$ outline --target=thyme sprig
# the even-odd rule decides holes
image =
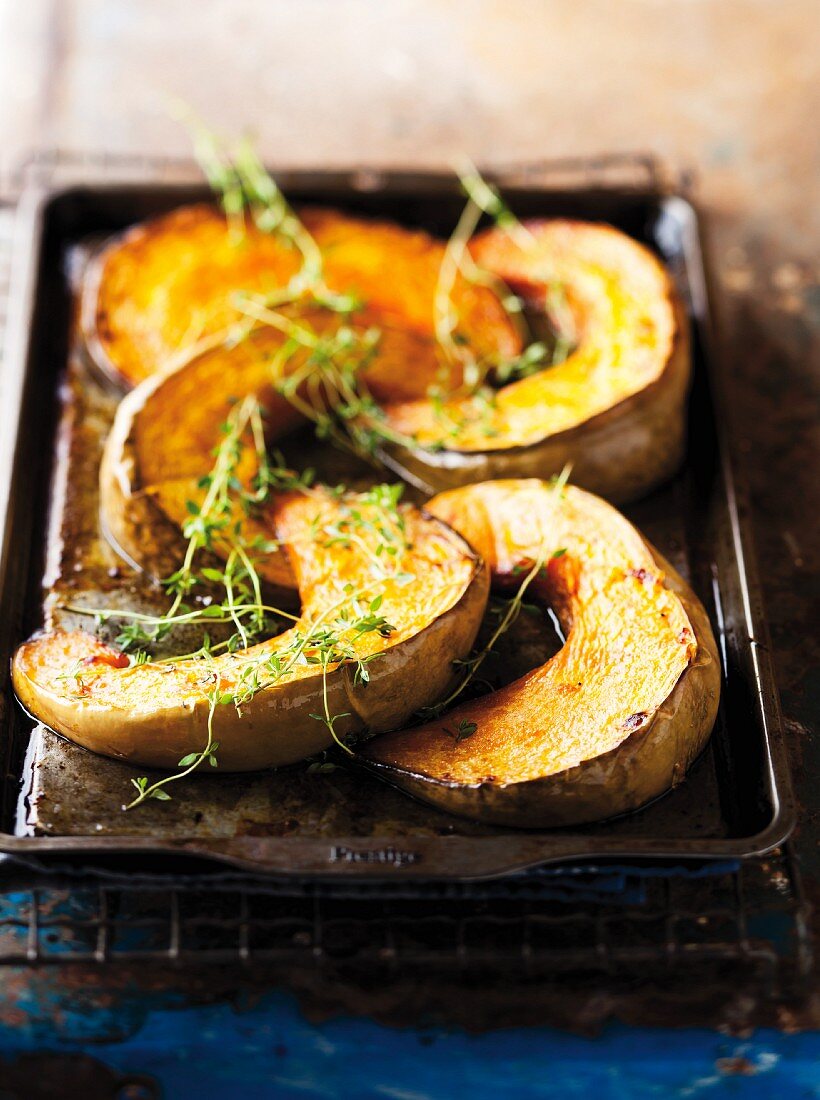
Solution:
[[[577,333],[565,286],[562,282],[551,280],[546,291],[544,307],[551,324],[555,338],[551,351],[541,340],[529,344],[518,358],[501,364],[497,368],[498,380],[501,384],[527,377],[546,367],[558,365],[566,359],[577,341]],[[531,250],[536,242],[535,237],[510,209],[497,188],[486,182],[471,162],[465,162],[459,173],[461,184],[474,203],[493,219],[494,224],[503,231],[525,252]],[[519,299],[517,306],[512,306],[513,311],[523,309],[523,304]]]
[[[181,759],[178,772],[152,783],[144,776],[133,781],[138,795],[127,808],[138,806],[148,799],[170,800],[167,786],[206,764],[216,767],[218,745],[213,736],[216,706],[233,704],[238,712],[260,691],[295,674],[300,665],[318,665],[321,671],[323,711],[312,716],[324,723],[339,746],[350,751],[339,734],[338,723],[348,715],[331,713],[328,696],[328,673],[339,664],[352,664],[355,683],[367,683],[370,665],[380,654],[361,651],[360,641],[375,632],[385,639],[396,630],[381,611],[385,583],[409,583],[414,577],[403,570],[405,554],[410,548],[405,519],[399,505],[403,486],[380,485],[347,500],[342,486],[332,490],[314,489],[310,473],[297,476],[269,457],[264,434],[263,412],[255,398],[247,397],[235,403],[225,421],[211,471],[198,483],[204,494],[201,502],[188,502],[188,516],[182,528],[187,542],[182,564],[163,584],[172,599],[167,611],[160,615],[114,608],[68,606],[73,611],[95,617],[100,624],[115,621],[121,624],[117,642],[132,658],[132,664],[174,665],[183,662],[202,662],[214,682],[209,691],[208,737],[202,749]],[[369,574],[359,586],[344,584],[336,599],[310,619],[294,615],[266,602],[254,556],[278,549],[277,540],[247,539],[243,522],[268,500],[272,492],[297,491],[318,499],[317,530],[308,536],[326,545],[357,549],[367,563]],[[149,651],[177,625],[226,625],[234,629],[228,638],[214,643],[206,632],[196,651],[155,659]],[[230,685],[221,680],[212,660],[219,652],[238,653],[248,649],[283,619],[293,622],[292,633],[284,647],[247,654],[231,671]],[[221,586],[225,598],[195,606],[187,602],[199,585]],[[322,521],[321,501],[336,498],[338,517],[331,522]],[[199,565],[199,556],[204,550],[223,557],[223,569]],[[78,667],[75,677],[78,693],[87,690]],[[245,458],[249,451],[254,460],[252,476]]]
[[[248,660],[236,673],[236,688],[224,698],[233,703],[238,712],[260,691],[285,679],[301,665],[320,665],[322,678],[323,713],[309,715],[326,725],[331,736],[338,746],[347,752],[352,752],[338,734],[335,726],[347,713],[334,715],[329,711],[328,690],[328,673],[338,665],[346,662],[354,666],[354,683],[369,682],[369,666],[381,653],[361,655],[355,644],[365,636],[375,632],[386,639],[397,629],[378,613],[383,598],[382,594],[371,595],[380,582],[376,581],[356,589],[350,582],[344,586],[342,597],[325,609],[321,614],[298,629],[286,650],[259,654]]]
[[[359,333],[345,321],[364,304],[351,295],[332,291],[325,282],[322,251],[288,203],[278,185],[262,165],[251,141],[244,136],[231,151],[188,110],[183,117],[194,139],[196,155],[232,226],[242,228],[247,213],[261,232],[276,234],[302,255],[301,267],[285,286],[263,297],[242,296],[236,304],[246,318],[230,327],[229,342],[246,339],[261,323],[273,326],[289,338],[275,359],[276,373],[284,373],[298,351],[309,351],[303,367],[281,384],[281,394],[314,425],[317,435],[377,466],[379,448],[390,445],[411,449],[421,446],[417,438],[395,430],[366,385],[365,369],[377,353],[382,331],[375,327]],[[443,359],[438,381],[430,388],[429,397],[440,402],[461,392],[473,398],[479,415],[469,408],[450,415],[452,439],[466,426],[479,420],[487,438],[496,434],[486,393],[489,381],[498,386],[527,377],[566,358],[574,337],[566,322],[572,320],[562,287],[551,286],[545,306],[557,333],[551,352],[542,341],[530,341],[520,299],[496,276],[478,267],[467,247],[483,213],[488,215],[523,248],[531,247],[534,237],[509,209],[496,188],[485,181],[472,163],[465,162],[458,176],[469,199],[444,250],[434,295],[433,312],[434,333]],[[454,292],[459,277],[490,289],[498,298],[525,345],[522,354],[509,358],[493,355],[478,356],[468,337],[460,330]],[[281,310],[300,302],[340,314],[339,328],[329,335],[320,335],[308,324],[288,318]],[[454,366],[459,380],[455,391],[446,383]],[[433,450],[444,447],[439,440],[422,445]]]
[[[438,274],[433,303],[435,336],[447,362],[459,368],[462,387],[473,391],[480,383],[485,373],[469,341],[458,329],[459,315],[454,303],[453,294],[459,275],[463,275],[468,259],[468,245],[482,215],[481,207],[469,199],[444,250]]]
[[[355,506],[344,501],[340,503],[338,519],[332,523],[324,523],[322,515],[316,515],[310,535],[326,548],[338,546],[348,549],[355,545],[371,563],[371,569],[378,575],[392,578],[396,583],[405,584],[414,579],[412,575],[402,571],[402,555],[411,547],[408,539],[406,522],[398,506],[405,486],[398,484],[378,484],[363,494]],[[375,546],[371,548],[367,536],[375,536]]]
[[[356,296],[348,293],[338,293],[330,289],[325,281],[323,255],[317,243],[288,203],[281,189],[259,160],[252,142],[246,137],[239,142],[234,155],[234,167],[253,220],[260,231],[278,235],[298,249],[302,258],[301,266],[282,292],[283,298],[297,300],[307,295],[315,304],[334,312],[348,314],[361,307],[361,303]],[[268,304],[276,304],[274,295]]]
[[[469,739],[477,730],[477,723],[462,718],[455,729],[446,726],[443,727],[445,732],[458,744],[464,740]]]
[[[364,304],[353,295],[331,291],[325,282],[322,252],[260,160],[247,136],[231,151],[189,111],[183,117],[193,137],[197,157],[232,226],[242,228],[246,212],[262,232],[276,234],[302,254],[302,266],[285,286],[270,294],[237,303],[246,320],[233,325],[228,339],[235,343],[249,336],[261,323],[277,328],[290,338],[275,362],[280,372],[300,349],[310,351],[305,365],[289,383],[282,383],[281,393],[314,424],[318,438],[327,439],[373,464],[380,446],[419,447],[418,439],[395,430],[365,384],[364,370],[377,353],[381,332],[376,327],[359,334],[341,319],[338,331],[322,337],[307,324],[299,323],[279,312],[298,301],[336,312],[346,319]],[[523,378],[566,357],[559,339],[551,357],[542,341],[529,342],[521,355],[508,360],[494,355],[479,360],[467,337],[458,328],[459,319],[453,294],[459,276],[496,294],[523,341],[528,338],[520,301],[499,278],[475,265],[467,246],[482,214],[486,213],[522,246],[532,245],[532,235],[512,213],[495,188],[486,182],[471,163],[466,163],[459,176],[468,201],[444,250],[434,296],[434,333],[443,358],[439,381],[430,390],[433,399],[454,395],[444,383],[453,366],[461,377],[457,388],[477,397],[485,413],[489,405],[481,396],[490,375],[499,384]],[[425,443],[426,449],[440,449],[442,443]],[[496,434],[487,418],[486,435]]]
[[[446,362],[459,368],[460,383],[456,390],[446,389],[444,371],[427,395],[437,406],[437,420],[447,420],[449,438],[456,438],[464,428],[482,420],[481,432],[489,438],[497,434],[491,413],[493,387],[518,381],[564,361],[577,340],[564,286],[553,282],[546,292],[545,309],[555,335],[551,347],[542,340],[532,340],[523,318],[524,303],[500,278],[484,270],[472,258],[468,245],[484,213],[524,251],[532,249],[536,239],[511,211],[496,188],[486,182],[471,162],[466,162],[459,172],[459,179],[468,201],[445,248],[434,300],[435,332]],[[491,356],[480,359],[458,328],[459,318],[453,292],[459,276],[474,284],[485,286],[495,294],[524,343],[523,352],[511,358]],[[459,395],[459,391],[466,392],[467,401],[461,400],[459,409],[446,408],[445,401]]]
[[[455,666],[463,670],[462,678],[450,694],[433,706],[425,709],[421,712],[423,718],[436,718],[455,703],[472,683],[498,641],[512,626],[520,614],[526,593],[530,586],[543,569],[547,559],[542,548],[531,563],[514,596],[508,601],[496,627],[487,643],[473,655],[461,661],[454,662]]]
[[[372,463],[379,444],[415,445],[417,441],[393,430],[364,382],[363,371],[378,352],[381,331],[377,327],[358,332],[346,320],[364,305],[354,294],[332,291],[325,282],[322,250],[287,202],[283,193],[262,164],[248,138],[241,139],[232,155],[195,119],[191,124],[201,165],[227,216],[247,211],[260,231],[275,234],[301,253],[301,267],[285,286],[267,295],[234,294],[234,303],[245,320],[234,324],[227,335],[230,343],[243,341],[261,326],[274,327],[287,338],[271,365],[280,393],[315,426],[318,438],[330,440]],[[334,332],[323,336],[302,319],[298,321],[281,311],[298,303],[339,315],[339,325]],[[302,369],[289,371],[298,352],[308,352]]]
[[[167,785],[187,776],[207,762],[214,767],[218,766],[216,754],[218,743],[214,738],[214,716],[218,705],[233,705],[239,713],[262,690],[284,681],[296,671],[299,665],[319,665],[321,672],[322,712],[309,715],[326,726],[335,743],[349,755],[353,751],[337,731],[337,723],[350,716],[349,712],[332,713],[329,705],[328,684],[329,673],[340,664],[353,665],[355,683],[367,683],[370,678],[369,666],[381,653],[360,653],[356,647],[359,640],[375,632],[386,639],[397,629],[380,613],[383,597],[380,593],[372,597],[372,591],[384,581],[377,580],[357,588],[350,584],[345,585],[341,598],[314,619],[298,627],[286,649],[249,656],[232,674],[232,687],[224,684],[215,670],[211,672],[215,682],[208,693],[209,706],[207,742],[202,750],[188,754],[178,762],[181,770],[150,784],[146,776],[131,780],[138,792],[137,798],[124,808],[131,809],[150,798],[169,800]],[[210,660],[216,648],[203,646],[203,650],[177,658],[167,658],[156,663],[161,664],[184,660]]]
[[[244,235],[246,217],[250,217],[260,232],[277,236],[289,247],[295,248],[301,256],[301,266],[285,286],[270,296],[270,305],[295,302],[307,295],[329,310],[348,313],[359,306],[354,295],[334,293],[325,283],[323,255],[315,240],[290,206],[280,187],[263,166],[249,137],[244,135],[232,149],[219,139],[190,108],[181,105],[176,113],[190,133],[194,146],[194,154],[212,190],[217,196],[228,221],[234,241],[239,242]]]
[[[257,323],[275,328],[286,336],[286,340],[271,360],[271,369],[277,391],[314,426],[317,437],[332,443],[379,468],[378,453],[380,446],[391,445],[412,448],[418,446],[416,439],[394,429],[367,386],[364,372],[378,352],[381,333],[376,327],[361,331],[344,324],[329,334],[319,334],[305,324],[269,307],[264,300],[244,294],[237,299],[238,308]],[[307,352],[299,366],[294,366],[296,353]]]
[[[214,768],[218,766],[216,754],[220,743],[214,739],[213,725],[216,708],[222,700],[220,692],[220,682],[218,673],[213,673],[214,684],[208,693],[209,710],[207,725],[207,739],[202,751],[188,753],[177,762],[180,770],[151,783],[146,776],[130,779],[137,792],[137,797],[122,807],[126,811],[133,809],[148,800],[170,801],[171,797],[166,788],[171,784],[184,778],[198,769],[206,761]]]
[[[262,505],[272,491],[294,490],[309,491],[311,471],[298,475],[270,461],[265,444],[261,406],[251,395],[234,404],[223,426],[212,469],[198,484],[205,494],[201,502],[187,501],[188,516],[181,530],[187,542],[181,566],[162,582],[171,599],[169,608],[161,616],[112,608],[91,608],[69,605],[67,610],[95,616],[100,625],[112,620],[123,623],[115,641],[127,652],[137,651],[137,658],[166,637],[175,626],[201,623],[205,625],[232,623],[236,630],[226,640],[206,646],[208,654],[244,648],[271,628],[272,620],[295,618],[286,611],[263,601],[262,587],[254,557],[277,550],[277,541],[257,538],[248,541],[243,532],[243,518]],[[224,599],[216,603],[206,601],[196,608],[184,602],[198,586],[222,586]],[[239,467],[248,445],[255,455],[256,471],[247,484],[239,480]],[[226,561],[223,569],[196,566],[201,551],[222,552]]]
[[[474,205],[492,218],[496,226],[504,231],[524,250],[531,248],[535,242],[533,235],[520,221],[505,202],[497,188],[486,181],[471,161],[464,159],[456,169],[462,187]]]

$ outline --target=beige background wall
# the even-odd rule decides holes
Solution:
[[[816,183],[818,160],[820,10],[813,0],[418,0],[2,0],[0,6],[0,155],[7,166],[33,146],[179,153],[186,140],[166,114],[165,96],[182,96],[215,127],[229,133],[251,126],[270,162],[285,164],[347,163],[446,164],[461,150],[484,163],[558,155],[642,148],[659,153],[676,166],[698,165],[703,198],[725,220],[745,222],[741,235],[772,238],[795,258],[809,258],[818,226]]]

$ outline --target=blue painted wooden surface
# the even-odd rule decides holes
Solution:
[[[574,1037],[551,1029],[517,1028],[475,1035],[457,1031],[390,1029],[365,1020],[340,1019],[320,1024],[309,1023],[288,994],[272,994],[243,1012],[227,1005],[149,1011],[133,1033],[121,1041],[101,1045],[93,1039],[109,1029],[105,1007],[98,1006],[93,1018],[65,1011],[56,1028],[42,1001],[26,1003],[33,989],[24,983],[18,1006],[26,1012],[30,1025],[0,1027],[0,1051],[7,1057],[29,1051],[86,1052],[122,1073],[150,1074],[161,1084],[164,1097],[255,1098],[354,1098],[358,1100],[451,1100],[512,1095],[522,1100],[595,1096],[597,1100],[641,1100],[660,1097],[820,1098],[820,1034],[789,1035],[762,1029],[746,1040],[733,1039],[705,1029],[653,1030],[611,1025],[597,1038]]]

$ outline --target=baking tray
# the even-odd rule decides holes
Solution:
[[[793,827],[794,816],[783,733],[749,538],[747,506],[736,480],[718,364],[714,361],[698,217],[687,199],[662,189],[649,162],[638,161],[638,179],[619,180],[616,163],[601,159],[494,175],[513,208],[521,215],[564,215],[608,221],[658,251],[673,274],[686,301],[692,326],[694,371],[687,461],[679,476],[626,513],[691,582],[708,608],[722,652],[725,688],[714,736],[685,783],[643,810],[605,823],[565,830],[525,831],[479,826],[430,809],[356,771],[309,779],[302,768],[255,776],[197,777],[177,787],[172,803],[153,803],[125,816],[118,807],[133,770],[87,753],[33,724],[12,698],[7,662],[15,646],[43,621],[43,569],[65,573],[70,567],[60,528],[66,514],[65,482],[77,473],[65,453],[85,432],[92,441],[83,461],[94,473],[93,450],[110,414],[111,396],[89,381],[88,401],[64,405],[66,368],[72,353],[71,267],[84,243],[206,193],[189,168],[176,167],[174,184],[140,180],[93,183],[58,190],[33,186],[22,195],[18,215],[0,430],[0,514],[4,519],[0,582],[0,649],[2,656],[0,751],[4,778],[0,792],[0,851],[47,865],[63,859],[104,868],[155,868],[203,859],[278,875],[333,879],[473,879],[498,876],[556,862],[728,859],[763,853],[782,843]],[[431,172],[277,172],[291,201],[328,203],[448,234],[463,202],[453,177]],[[84,517],[75,537],[95,539],[94,520]]]

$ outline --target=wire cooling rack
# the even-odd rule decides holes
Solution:
[[[10,868],[0,886],[0,964],[33,964],[165,962],[178,965],[275,963],[334,969],[342,965],[368,974],[410,972],[422,967],[464,976],[495,972],[526,977],[583,972],[627,973],[650,968],[653,976],[685,966],[735,964],[770,992],[798,989],[810,973],[812,963],[806,904],[792,855],[787,849],[738,868],[696,876],[684,873],[645,877],[633,868],[609,897],[583,900],[584,888],[565,898],[556,897],[554,886],[529,876],[493,883],[446,886],[415,884],[411,888],[300,886],[293,883],[219,874],[216,878],[140,876],[113,884],[80,876],[41,875]]]

